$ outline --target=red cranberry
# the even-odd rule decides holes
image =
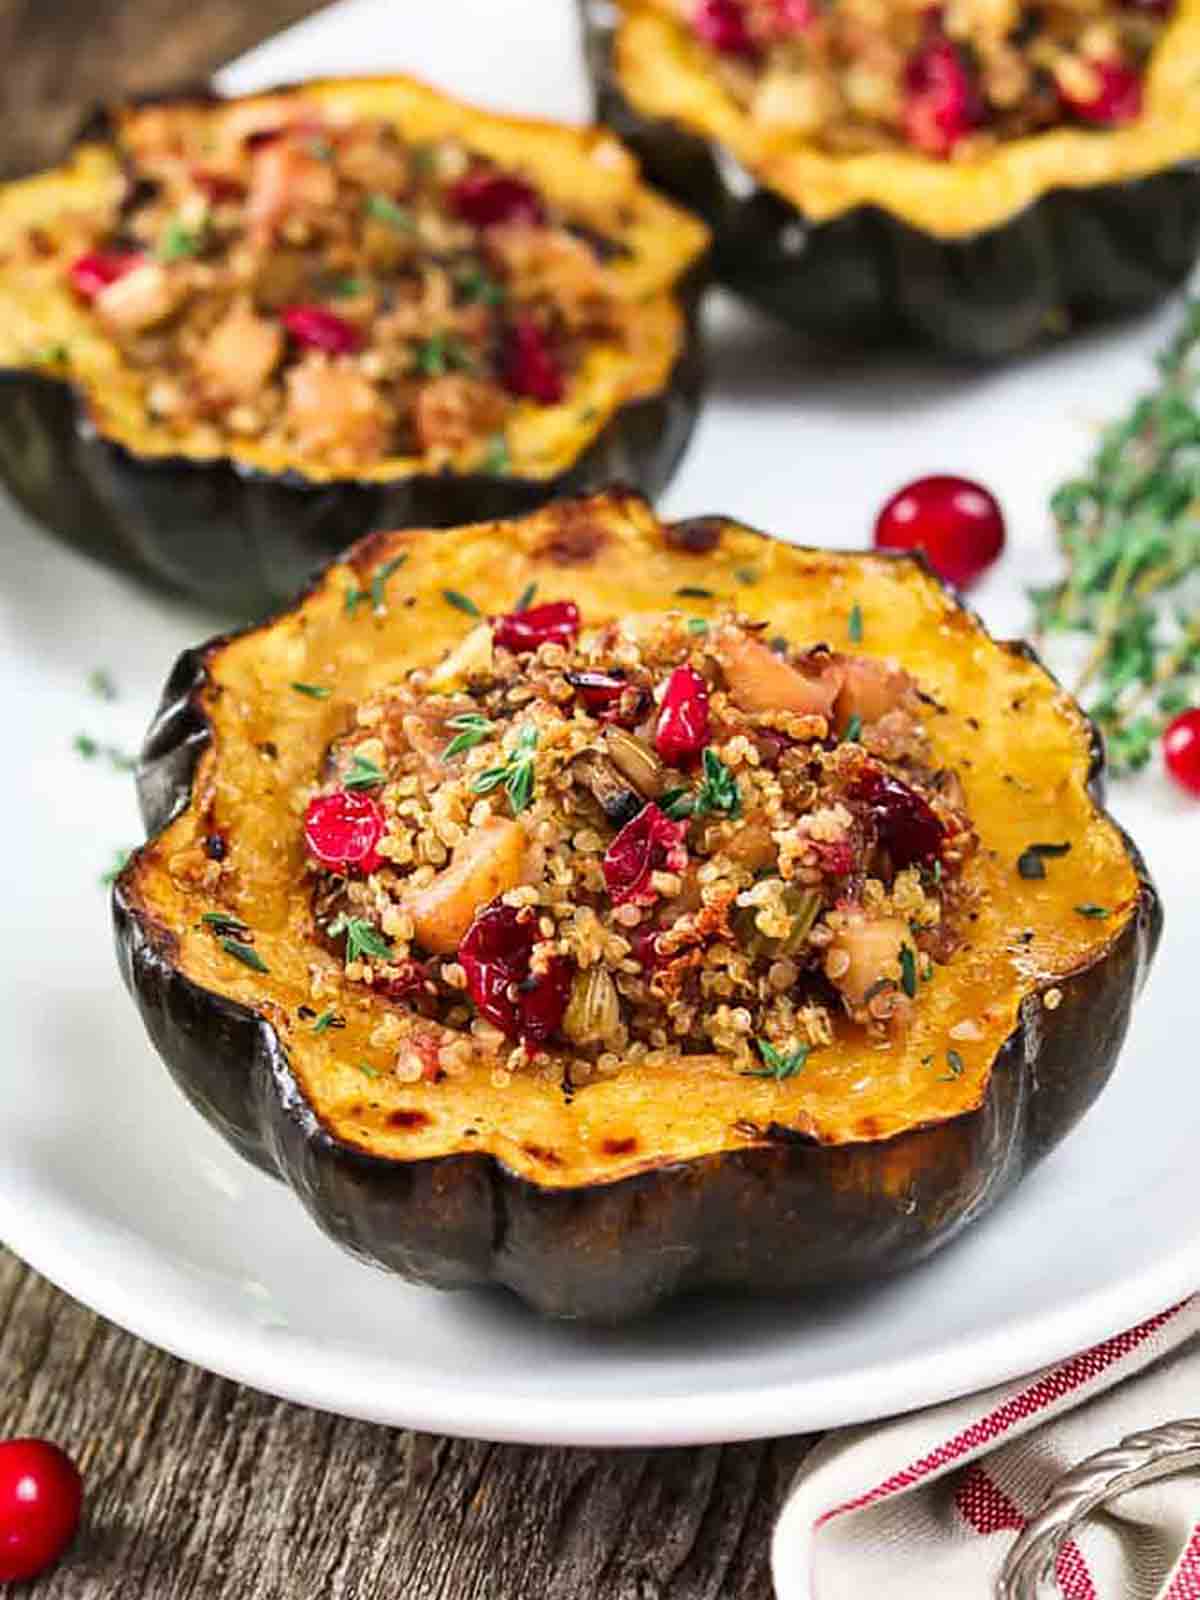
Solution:
[[[1096,92],[1090,99],[1075,99],[1060,88],[1064,102],[1076,116],[1089,123],[1107,126],[1129,124],[1141,114],[1143,99],[1142,75],[1133,67],[1119,62],[1092,62],[1087,64],[1098,80]]]
[[[523,316],[514,321],[507,340],[503,360],[503,382],[512,394],[533,399],[546,406],[560,403],[565,393],[565,380],[557,358],[542,327],[531,317]]]
[[[484,170],[467,173],[449,190],[449,207],[459,218],[480,228],[501,224],[520,222],[539,225],[546,219],[541,199],[532,187],[518,178]]]
[[[519,911],[497,899],[476,915],[459,948],[459,959],[466,973],[468,994],[481,1015],[508,1036],[535,1045],[543,1044],[559,1029],[569,1000],[573,966],[565,957],[553,957],[546,972],[536,977],[530,976],[531,955],[537,939],[537,918],[531,911]]]
[[[1192,794],[1200,797],[1200,709],[1190,709],[1175,717],[1163,735],[1163,750],[1168,771],[1178,784]]]
[[[493,618],[493,638],[496,645],[517,654],[535,651],[541,644],[553,642],[569,648],[579,633],[580,617],[577,605],[572,600],[546,603],[529,609]]]
[[[944,829],[935,812],[918,792],[902,781],[879,769],[871,768],[863,772],[854,792],[858,798],[866,801],[874,824],[879,845],[888,855],[894,871],[899,872],[915,864],[929,863],[939,855],[944,837]]]
[[[1003,551],[1005,536],[1004,516],[994,496],[978,482],[950,475],[935,475],[916,480],[895,493],[887,502],[876,520],[874,542],[879,549],[922,550],[937,575],[959,588],[969,588],[993,563]]]
[[[773,38],[780,39],[790,38],[808,31],[817,19],[818,11],[815,0],[775,0],[769,16],[768,28]]]
[[[366,793],[345,791],[314,797],[309,803],[305,813],[305,839],[309,852],[315,860],[328,869],[340,872],[356,869],[368,875],[382,863],[376,848],[385,830],[385,818],[377,801]]]
[[[567,681],[575,688],[585,708],[602,721],[629,729],[635,727],[644,720],[652,705],[652,696],[644,686],[633,683],[618,674],[594,670],[566,673]]]
[[[321,305],[297,305],[284,308],[281,314],[281,321],[292,338],[300,345],[334,355],[354,353],[362,346],[361,334],[355,326],[336,313]]]
[[[707,684],[702,676],[692,667],[685,665],[675,669],[669,678],[661,705],[655,733],[655,743],[658,753],[669,765],[684,766],[698,759],[709,738],[709,705]]]
[[[855,869],[855,853],[852,845],[846,841],[825,842],[821,841],[812,841],[820,868],[828,875],[842,877],[849,876]]]
[[[602,864],[607,889],[612,902],[617,905],[629,902],[651,904],[657,896],[650,884],[651,873],[656,870],[681,872],[688,862],[685,841],[687,822],[673,822],[651,801],[619,831],[606,851]]]
[[[240,200],[245,194],[245,186],[239,179],[223,173],[210,171],[200,168],[193,168],[190,174],[191,181],[206,197],[212,203]]]
[[[698,37],[711,48],[723,54],[741,56],[753,56],[756,52],[755,44],[748,29],[741,0],[699,0],[693,15],[693,26]]]
[[[126,275],[144,262],[146,258],[139,251],[113,252],[96,251],[85,254],[74,261],[69,270],[69,280],[76,293],[84,300],[92,301],[107,287]]]
[[[981,111],[966,63],[954,45],[946,38],[936,34],[910,59],[907,70],[908,99],[904,111],[904,127],[909,142],[927,154],[937,157],[947,157],[956,144],[980,123]]]
[[[82,1502],[82,1479],[72,1460],[56,1445],[37,1439],[23,1438],[0,1442],[0,1583],[21,1582],[34,1577],[62,1557],[78,1526]]]

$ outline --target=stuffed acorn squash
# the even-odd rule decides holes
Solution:
[[[807,332],[870,341],[911,337],[969,357],[1003,357],[1075,324],[1144,307],[1185,280],[1200,246],[1200,0],[1053,0],[1043,5],[956,0],[944,6],[850,0],[581,0],[599,112],[637,150],[650,176],[705,215],[714,229],[717,272],[734,289]]]
[[[287,597],[315,566],[370,526],[444,525],[527,510],[558,493],[622,478],[653,494],[665,483],[686,441],[699,393],[691,319],[705,229],[639,183],[635,163],[610,134],[488,116],[408,79],[325,81],[243,100],[181,99],[118,108],[81,141],[64,167],[0,188],[0,479],[50,529],[206,599],[244,610]]]
[[[921,1259],[988,1207],[1072,1127],[1108,1079],[1160,928],[1158,901],[1132,846],[1099,805],[1100,751],[1085,717],[1023,646],[996,644],[917,559],[796,549],[717,518],[662,526],[643,500],[625,492],[548,506],[523,521],[365,539],[272,622],[192,650],[178,662],[144,749],[139,788],[150,839],[123,870],[113,898],[119,963],[151,1037],[184,1092],[248,1158],[287,1179],[320,1224],[356,1253],[444,1288],[499,1281],[549,1314],[612,1320],[635,1315],[686,1287],[781,1291],[881,1273]]]

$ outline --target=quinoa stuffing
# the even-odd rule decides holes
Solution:
[[[538,1058],[566,1054],[572,1083],[659,1055],[720,1057],[733,1072],[789,1077],[841,1027],[861,1028],[881,1046],[902,1037],[923,990],[959,943],[972,900],[962,869],[978,845],[957,776],[933,764],[927,724],[935,708],[909,674],[891,663],[771,638],[769,627],[729,612],[698,627],[680,611],[583,626],[574,603],[560,600],[476,623],[446,659],[372,695],[330,748],[319,785],[300,799],[315,926],[351,981],[369,987],[382,1003],[374,1042],[394,1046],[401,1079],[455,1075],[474,1055],[506,1061],[501,1076]]]
[[[1002,142],[1065,124],[1111,126],[1130,123],[1140,115],[1145,66],[1174,8],[1174,0],[1049,0],[1034,5],[1015,0],[948,0],[938,7],[925,0],[657,0],[684,20],[711,54],[724,84],[764,133],[804,139],[835,155],[906,147],[936,158],[973,159]]]
[[[61,270],[140,378],[146,420],[177,434],[204,428],[214,449],[240,438],[345,472],[395,458],[424,458],[431,466],[504,472],[507,464],[506,428],[517,406],[556,407],[595,342],[627,342],[630,307],[615,290],[612,268],[626,248],[565,216],[519,172],[504,170],[454,138],[407,143],[389,122],[337,120],[295,95],[187,115],[169,107],[139,113],[136,148],[126,150],[127,193],[116,217],[79,219],[67,237]]]

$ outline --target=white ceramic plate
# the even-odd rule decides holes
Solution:
[[[223,620],[157,599],[61,550],[0,506],[0,666],[9,764],[0,799],[5,888],[0,993],[6,1045],[0,1053],[0,1235],[47,1276],[118,1323],[198,1364],[293,1400],[385,1422],[500,1439],[567,1443],[661,1445],[762,1436],[871,1418],[965,1392],[1047,1362],[1156,1310],[1200,1283],[1195,1163],[1200,1141],[1200,987],[1193,967],[1200,944],[1200,815],[1154,774],[1117,794],[1118,811],[1145,847],[1167,898],[1168,939],[1114,1082],[1084,1126],[1013,1198],[927,1267],[872,1288],[798,1304],[689,1302],[628,1331],[600,1332],[543,1324],[502,1294],[443,1295],[403,1284],[356,1263],[322,1238],[286,1190],[245,1166],[185,1104],[152,1054],[116,975],[99,875],[138,832],[130,781],[71,750],[77,731],[135,747],[174,654]],[[884,495],[917,473],[945,468],[983,477],[1004,497],[1012,528],[1011,554],[978,598],[992,626],[1019,631],[1026,616],[1022,587],[1053,567],[1045,507],[1048,488],[1083,461],[1097,424],[1149,379],[1149,357],[1177,313],[987,376],[854,358],[818,369],[778,331],[714,304],[712,393],[692,450],[664,506],[671,515],[720,510],[804,541],[861,544]],[[579,116],[586,105],[568,0],[441,0],[434,8],[357,0],[298,27],[226,73],[237,90],[311,72],[408,68],[507,108]],[[113,706],[88,695],[87,674],[105,666],[122,690]]]

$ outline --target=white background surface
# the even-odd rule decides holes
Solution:
[[[77,731],[136,748],[174,654],[226,620],[156,598],[60,549],[0,505],[0,672],[9,769],[0,797],[5,847],[0,1076],[0,1236],[66,1289],[147,1338],[212,1369],[298,1400],[388,1422],[499,1438],[576,1443],[662,1444],[753,1437],[865,1419],[966,1391],[1053,1359],[1159,1308],[1200,1282],[1195,1163],[1200,1140],[1198,807],[1173,794],[1158,773],[1116,793],[1117,811],[1144,846],[1167,899],[1168,939],[1114,1083],[1078,1133],[1007,1203],[925,1269],[870,1289],[805,1304],[690,1303],[616,1334],[543,1324],[502,1294],[438,1295],[374,1273],[327,1244],[284,1189],[245,1166],[183,1102],[153,1056],[115,972],[101,874],[116,848],[139,838],[131,781],[72,752]],[[1055,568],[1045,503],[1050,487],[1082,464],[1101,421],[1150,380],[1149,360],[1178,311],[999,372],[981,375],[854,356],[818,367],[786,336],[716,301],[711,308],[712,384],[708,407],[664,509],[672,516],[722,510],[801,541],[863,544],[878,505],[901,481],[934,470],[980,476],[1003,498],[1011,525],[1010,556],[976,598],[994,629],[1019,631],[1027,617],[1022,588]],[[225,74],[233,91],[314,72],[408,69],[503,108],[582,117],[587,104],[567,0],[442,0],[434,7],[354,0],[292,30]],[[87,674],[103,665],[122,690],[111,707],[87,694]]]

